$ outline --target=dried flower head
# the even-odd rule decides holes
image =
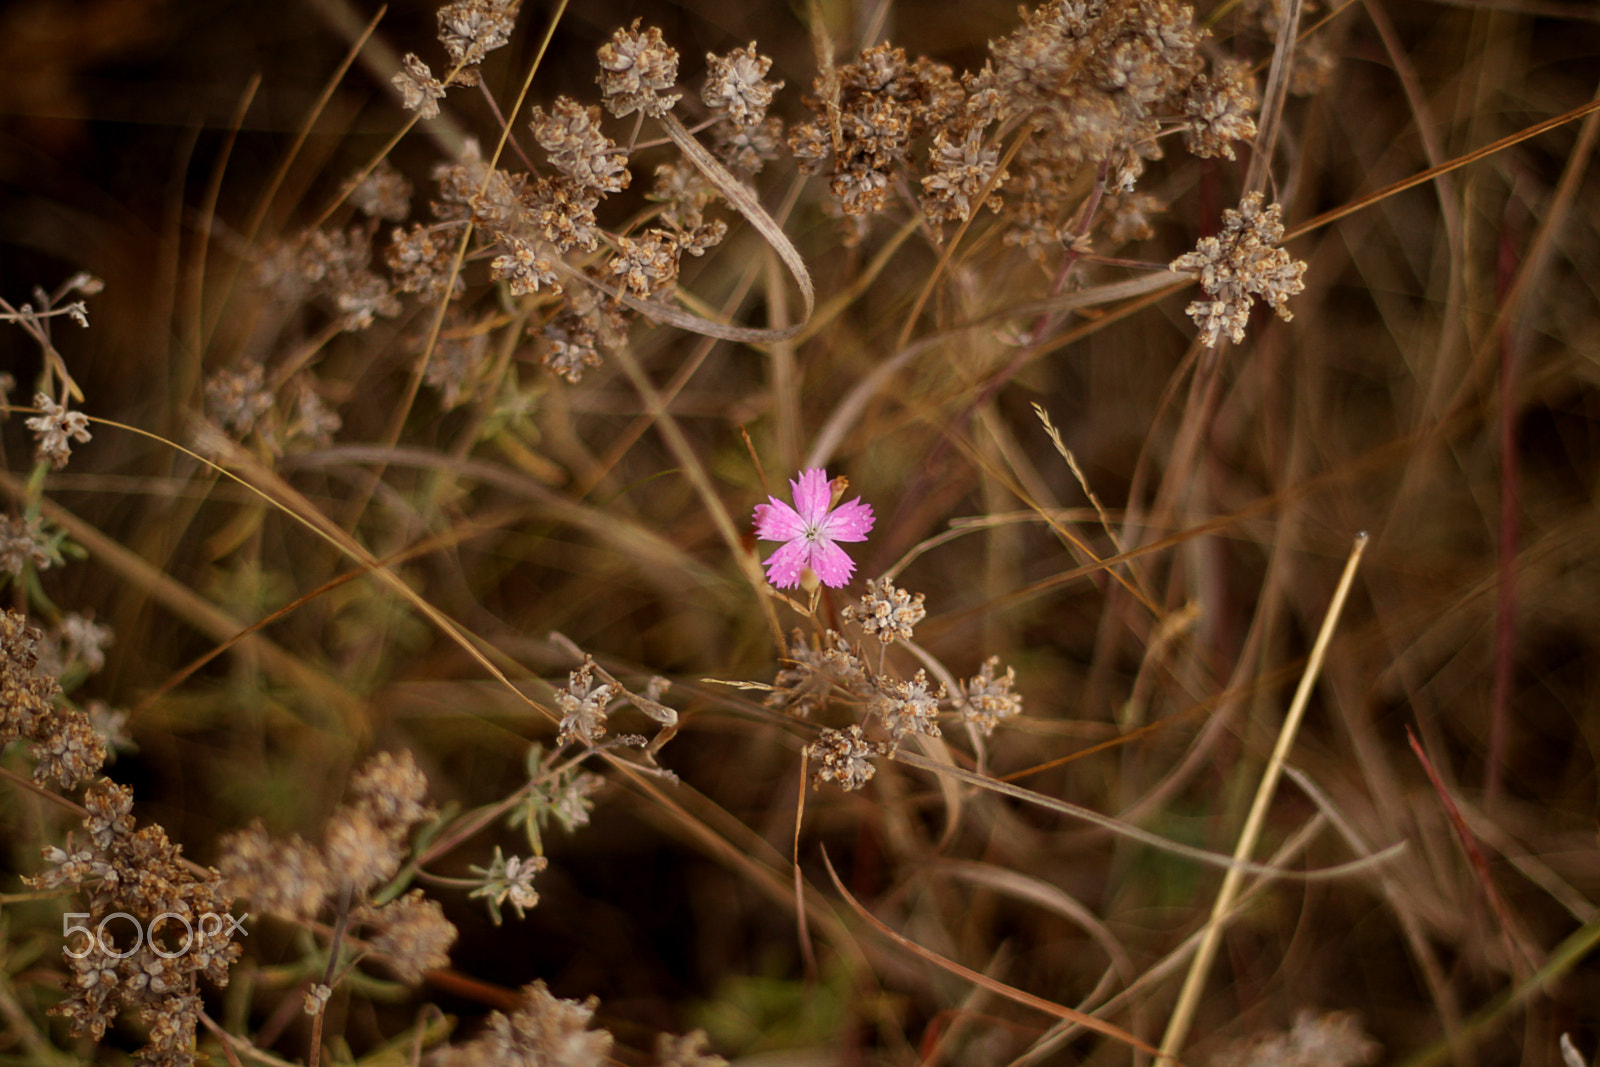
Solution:
[[[556,99],[548,113],[538,106],[533,107],[530,128],[536,140],[546,152],[551,165],[574,182],[578,188],[602,194],[617,192],[629,186],[631,175],[627,168],[627,154],[599,129],[600,113],[598,107],[584,106],[565,96]]]
[[[204,388],[204,396],[207,413],[217,424],[241,437],[249,433],[263,416],[271,410],[274,402],[272,393],[266,388],[264,367],[258,362],[251,362],[234,369],[219,370],[207,379]]]
[[[557,742],[564,745],[576,739],[591,747],[604,735],[606,728],[607,706],[613,696],[612,687],[608,684],[596,682],[593,676],[595,666],[592,657],[587,656],[579,670],[570,673],[568,686],[556,693],[556,701],[563,714]]]
[[[291,267],[280,276],[280,283],[289,282],[291,294],[306,291],[325,299],[340,316],[342,330],[357,331],[369,328],[377,316],[394,317],[402,308],[386,281],[371,270],[370,231],[353,227],[343,231],[324,229],[311,230],[301,236],[294,248]]]
[[[804,750],[806,756],[819,765],[812,778],[813,789],[818,788],[823,782],[834,781],[847,791],[859,790],[876,774],[872,759],[886,754],[888,747],[884,742],[867,742],[860,726],[853,724],[843,730],[823,729],[817,740],[807,745]]]
[[[470,67],[481,63],[488,53],[508,43],[522,0],[461,0],[441,7],[437,14],[440,40],[455,65],[459,67]]]
[[[704,1030],[695,1030],[681,1037],[665,1033],[658,1035],[656,1046],[656,1058],[658,1067],[726,1067],[727,1061],[722,1057],[708,1051],[709,1038]]]
[[[913,627],[926,616],[923,594],[918,593],[914,596],[905,590],[896,588],[889,577],[868,579],[866,592],[857,604],[845,606],[842,613],[845,619],[856,621],[868,634],[875,634],[885,646],[896,640],[911,640],[913,633]]]
[[[878,715],[897,746],[909,733],[937,737],[942,734],[936,721],[940,703],[944,701],[948,693],[942,683],[936,692],[931,691],[925,670],[919,669],[910,682],[881,678],[877,682],[877,691],[869,706],[872,713]]]
[[[426,225],[418,223],[407,229],[397,227],[392,230],[390,243],[384,258],[400,291],[421,294],[424,300],[435,301],[449,291],[453,298],[465,293],[465,283],[455,271],[455,255],[459,237],[454,237],[447,231],[455,224]]]
[[[771,58],[758,54],[756,44],[753,40],[747,47],[735,49],[725,57],[707,53],[708,70],[701,99],[712,112],[724,115],[738,127],[749,128],[763,123],[776,91],[783,88],[784,82],[767,82],[765,78],[773,63]]]
[[[20,576],[29,564],[41,571],[60,561],[41,516],[36,515],[15,517],[0,515],[0,569],[16,577]]]
[[[48,721],[48,728],[37,731],[30,751],[36,762],[32,778],[41,784],[54,783],[63,789],[73,789],[97,774],[107,759],[105,738],[95,730],[85,714],[75,709],[59,706]]]
[[[1015,669],[1008,666],[1003,677],[995,678],[995,670],[999,663],[999,656],[992,656],[983,663],[979,675],[962,685],[954,706],[963,720],[974,724],[988,737],[999,722],[1022,713],[1022,696],[1011,691],[1015,681]]]
[[[743,180],[748,181],[761,171],[766,163],[778,158],[784,140],[782,119],[769,115],[762,123],[747,127],[719,124],[711,130],[713,151],[728,169]]]
[[[1376,1061],[1382,1047],[1365,1033],[1358,1017],[1351,1013],[1335,1012],[1320,1015],[1302,1009],[1290,1031],[1264,1035],[1224,1049],[1212,1058],[1213,1067],[1361,1067]]]
[[[425,971],[449,967],[449,950],[459,936],[456,928],[446,919],[440,903],[426,897],[421,889],[415,889],[377,908],[365,907],[358,914],[359,920],[377,931],[368,937],[372,950],[382,956],[402,981],[413,985],[421,982]]]
[[[499,1012],[491,1013],[485,1030],[472,1043],[450,1050],[441,1060],[442,1067],[473,1067],[490,1063],[510,1067],[605,1067],[614,1039],[608,1031],[587,1029],[599,1001],[592,997],[583,1003],[554,997],[540,980],[524,989],[524,1006],[508,1016]]]
[[[757,538],[786,543],[764,562],[769,582],[780,588],[793,588],[802,584],[808,571],[824,585],[837,588],[847,584],[856,564],[836,542],[863,542],[875,521],[871,507],[859,499],[836,506],[833,484],[822,468],[808,468],[790,483],[794,507],[773,497],[753,509]]]
[[[331,880],[338,886],[347,888],[354,893],[361,894],[393,877],[399,869],[403,851],[401,843],[388,833],[370,813],[359,808],[341,807],[331,817],[325,832],[323,854]]]
[[[438,101],[446,96],[446,89],[432,74],[427,64],[415,54],[407,54],[402,61],[402,67],[391,79],[391,83],[400,94],[404,109],[417,111],[419,119],[428,120],[436,118],[440,112]]]
[[[489,868],[470,866],[470,870],[479,877],[479,885],[469,893],[469,897],[485,899],[493,923],[498,926],[502,921],[501,906],[509,901],[519,920],[525,918],[525,909],[534,907],[540,898],[533,886],[533,878],[548,866],[548,860],[542,856],[505,858],[497,845]]]
[[[411,183],[386,158],[352,186],[349,197],[350,203],[366,216],[400,222],[410,213]]]
[[[1203,157],[1223,156],[1231,160],[1235,158],[1232,142],[1253,139],[1258,131],[1252,114],[1257,105],[1248,64],[1237,62],[1221,63],[1213,76],[1198,75],[1191,84],[1184,102],[1184,111],[1188,124],[1185,134],[1186,145],[1193,154]]]
[[[274,842],[258,819],[246,829],[222,838],[219,866],[230,894],[248,899],[253,910],[297,921],[305,921],[316,917],[332,888],[331,877],[320,852],[296,836]]]
[[[26,420],[26,426],[36,434],[36,458],[40,461],[48,461],[58,470],[65,466],[71,455],[71,441],[86,443],[91,440],[87,416],[80,412],[70,411],[63,405],[53,401],[45,394],[39,393],[34,396],[34,404],[43,414]]]
[[[678,275],[680,253],[683,247],[677,235],[669,231],[652,228],[637,240],[624,236],[617,237],[618,253],[609,263],[609,273],[616,277],[622,290],[642,299],[647,299],[656,293],[672,286]]]
[[[1224,330],[1236,344],[1241,341],[1256,295],[1267,302],[1285,322],[1293,317],[1287,305],[1288,297],[1305,289],[1302,277],[1307,264],[1294,260],[1276,244],[1284,237],[1279,204],[1262,209],[1262,193],[1248,193],[1238,210],[1225,210],[1223,231],[1215,237],[1201,238],[1197,249],[1171,262],[1171,270],[1197,272],[1202,289],[1211,299],[1192,302],[1185,310],[1201,329],[1203,343],[1213,348]]]
[[[491,278],[508,282],[509,291],[514,297],[538,292],[542,288],[558,294],[562,291],[553,260],[542,253],[538,245],[513,235],[506,235],[500,245],[508,250],[491,261]]]
[[[99,672],[105,665],[105,648],[113,643],[114,637],[112,628],[94,622],[92,617],[68,611],[62,618],[60,625],[60,637],[64,646],[64,660],[69,663],[76,661],[81,662],[89,673]]]
[[[676,230],[693,230],[704,223],[704,210],[716,195],[715,191],[695,167],[681,163],[664,163],[655,168],[653,185],[645,199],[663,204],[661,219]]]
[[[140,1061],[162,1067],[189,1067],[194,1061],[194,1032],[201,1012],[196,979],[203,977],[217,986],[226,986],[230,967],[242,950],[231,938],[231,930],[208,929],[204,916],[219,920],[231,914],[232,901],[221,892],[221,880],[215,871],[194,872],[161,827],[153,825],[134,831],[131,815],[132,791],[101,777],[86,791],[84,824],[94,845],[87,858],[74,850],[55,869],[34,882],[52,882],[88,892],[84,929],[96,931],[86,944],[75,940],[62,947],[70,962],[64,997],[49,1013],[69,1019],[74,1033],[100,1037],[121,1009],[135,1009],[146,1026],[147,1043],[136,1055]],[[126,927],[107,926],[107,919],[122,917],[140,929],[139,942],[119,951]]]
[[[601,73],[597,76],[606,108],[615,116],[623,117],[637,110],[652,116],[659,116],[674,108],[682,94],[669,92],[676,83],[678,52],[665,44],[660,28],[652,27],[639,33],[640,19],[636,19],[630,28],[616,30],[611,40],[597,51]]]
[[[325,448],[331,445],[334,437],[343,426],[342,418],[324,400],[314,378],[307,372],[296,376],[291,383],[294,397],[293,415],[288,426],[288,435],[292,442],[302,442],[317,448]]]
[[[921,180],[924,191],[921,203],[925,215],[936,225],[949,221],[967,221],[978,205],[977,198],[993,177],[994,184],[983,204],[996,212],[1003,204],[997,189],[1010,177],[1007,171],[1002,171],[994,178],[998,162],[998,151],[984,147],[983,130],[972,128],[955,135],[948,128],[937,131],[930,151],[930,174]]]
[[[412,826],[433,814],[428,801],[428,780],[408,750],[396,752],[383,751],[375,754],[357,769],[350,782],[346,805],[368,812],[383,832],[399,837],[405,836]]]

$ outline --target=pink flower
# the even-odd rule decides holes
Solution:
[[[830,510],[833,495],[830,481],[824,469],[813,468],[802,471],[797,480],[790,481],[795,508],[770,496],[770,503],[755,506],[754,519],[758,539],[785,542],[765,563],[769,582],[780,588],[792,588],[801,584],[803,570],[809,568],[827,587],[843,587],[856,567],[852,559],[835,541],[863,542],[874,521],[871,505],[861,503],[859,498]]]

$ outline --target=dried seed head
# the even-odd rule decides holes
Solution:
[[[42,517],[36,515],[15,517],[0,515],[0,569],[17,578],[30,563],[38,570],[47,570],[55,562],[59,562],[52,552]]]
[[[783,89],[784,81],[766,82],[765,77],[772,65],[772,59],[757,53],[756,44],[753,40],[748,47],[735,49],[725,57],[707,54],[708,71],[701,99],[711,111],[727,116],[737,127],[746,128],[762,124],[776,90]]]
[[[1255,296],[1262,298],[1287,322],[1293,317],[1287,305],[1288,297],[1305,289],[1302,277],[1307,264],[1294,260],[1276,244],[1284,237],[1279,204],[1263,208],[1261,192],[1249,193],[1236,210],[1225,210],[1223,231],[1216,236],[1200,239],[1197,249],[1171,262],[1171,270],[1197,272],[1202,289],[1211,299],[1192,302],[1185,310],[1201,329],[1202,341],[1213,348],[1225,330],[1235,343],[1242,341]]]
[[[680,1037],[664,1033],[658,1035],[656,1049],[657,1067],[727,1067],[727,1060],[707,1050],[709,1039],[704,1030],[696,1030]]]
[[[955,703],[956,710],[965,721],[975,724],[988,737],[998,723],[1021,713],[1022,696],[1011,691],[1015,681],[1015,669],[1008,666],[1004,676],[997,679],[994,672],[999,663],[999,656],[992,656],[984,662],[978,675],[963,685]]]
[[[627,154],[599,129],[599,108],[583,106],[568,97],[557,97],[549,113],[535,105],[530,127],[534,137],[547,154],[550,164],[573,181],[577,187],[604,195],[626,189],[632,177],[627,168]]]
[[[556,701],[563,714],[557,743],[564,744],[578,739],[591,748],[606,732],[607,705],[613,694],[609,684],[595,682],[593,677],[594,665],[593,659],[587,656],[579,670],[570,673],[568,686],[556,693]]]
[[[1193,81],[1184,100],[1184,112],[1188,120],[1185,136],[1186,145],[1193,154],[1203,157],[1223,156],[1231,160],[1235,158],[1232,142],[1248,140],[1255,137],[1257,129],[1253,116],[1257,103],[1248,64],[1224,61],[1217,69],[1214,76],[1199,75]]]
[[[501,246],[508,250],[491,261],[491,278],[508,282],[511,295],[522,296],[545,289],[560,294],[561,289],[554,262],[547,256],[541,254],[537,245],[513,235],[502,237]]]
[[[401,95],[401,102],[404,109],[417,111],[420,119],[429,120],[437,117],[440,112],[438,101],[446,95],[445,87],[434,77],[426,63],[415,54],[407,54],[402,61],[402,67],[391,79],[391,83]]]
[[[639,33],[640,19],[636,19],[630,28],[617,30],[610,41],[597,51],[601,73],[597,76],[606,108],[615,116],[623,117],[637,110],[652,116],[660,116],[673,108],[683,94],[668,92],[676,83],[678,52],[665,44],[660,28],[653,27]]]
[[[362,893],[388,880],[399,870],[403,848],[368,811],[345,807],[335,811],[326,828],[323,852],[331,880],[338,886],[347,887],[354,893]]]
[[[845,619],[857,621],[867,633],[876,635],[883,644],[889,644],[897,639],[910,640],[913,634],[913,627],[925,617],[924,595],[920,593],[913,595],[905,590],[896,588],[887,576],[867,581],[867,590],[858,604],[846,606],[842,613]]]
[[[520,0],[462,0],[441,7],[437,14],[440,40],[456,66],[468,67],[478,65],[489,52],[508,43],[520,6]]]
[[[877,714],[897,746],[909,733],[937,737],[942,734],[936,722],[939,704],[948,696],[945,687],[941,684],[936,692],[930,690],[925,671],[919,669],[910,682],[879,678],[877,692],[869,705],[872,713]]]
[[[535,906],[540,898],[533,886],[533,878],[548,866],[548,860],[542,856],[524,858],[513,856],[508,859],[503,856],[500,846],[496,846],[490,868],[471,866],[470,871],[479,876],[480,884],[468,896],[485,899],[493,922],[498,926],[502,921],[501,908],[508,900],[520,920],[525,917],[525,910]]]
[[[87,416],[80,412],[68,411],[64,405],[55,403],[45,394],[39,393],[34,396],[34,406],[40,409],[41,415],[26,420],[26,426],[36,434],[36,458],[40,461],[49,461],[57,471],[66,465],[71,455],[71,441],[86,443],[91,440]]]
[[[935,225],[950,221],[965,222],[977,206],[976,199],[993,176],[998,163],[998,151],[985,148],[982,129],[971,128],[957,138],[944,128],[936,132],[930,152],[930,174],[921,180],[924,191],[922,203],[924,213]],[[996,212],[1003,205],[998,190],[1010,175],[1002,170],[983,204]]]
[[[641,238],[617,237],[618,253],[610,262],[609,273],[617,277],[623,290],[643,299],[672,286],[678,274],[681,246],[676,235],[666,230],[651,229]]]
[[[823,782],[834,781],[847,791],[860,790],[875,774],[875,767],[871,760],[886,753],[889,747],[881,742],[867,742],[860,726],[854,724],[842,730],[823,729],[817,740],[804,747],[806,756],[819,765],[812,778],[813,789],[818,788]]]
[[[229,894],[249,899],[252,909],[296,921],[308,921],[316,916],[332,888],[331,877],[320,853],[297,836],[277,841],[270,838],[258,819],[245,830],[226,836],[222,841],[219,865]]]
[[[449,967],[448,950],[458,937],[457,929],[446,919],[440,903],[426,897],[421,889],[415,889],[378,908],[365,907],[357,914],[360,921],[377,929],[369,939],[374,952],[384,957],[401,981],[413,985],[421,982],[425,971]]]
[[[383,160],[351,188],[349,199],[353,206],[369,217],[400,221],[410,213],[411,184],[388,160]]]

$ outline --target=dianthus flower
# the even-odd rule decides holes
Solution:
[[[834,507],[832,483],[822,468],[812,468],[802,471],[797,479],[790,482],[795,507],[773,497],[753,509],[757,538],[786,543],[764,562],[769,582],[780,588],[792,588],[801,584],[803,572],[808,569],[825,585],[836,588],[846,585],[856,565],[836,541],[863,542],[875,521],[871,507],[859,499]]]

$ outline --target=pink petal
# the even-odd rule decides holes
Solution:
[[[769,582],[778,588],[794,588],[800,584],[800,576],[802,567],[807,564],[810,546],[804,540],[791,540],[782,546],[764,562]]]
[[[836,540],[853,542],[865,540],[874,523],[874,515],[870,505],[862,503],[859,497],[853,501],[841,505],[830,513],[822,523],[821,530],[824,536]]]
[[[831,481],[824,470],[819,468],[811,468],[801,472],[798,479],[790,482],[797,511],[807,524],[815,524],[823,520],[832,501]]]
[[[843,549],[829,541],[822,541],[812,547],[810,565],[813,570],[825,585],[835,588],[842,587],[848,583],[855,567],[854,562]]]
[[[787,504],[769,496],[771,503],[756,505],[754,509],[754,520],[757,537],[762,540],[789,541],[803,535],[806,524],[800,515]]]

